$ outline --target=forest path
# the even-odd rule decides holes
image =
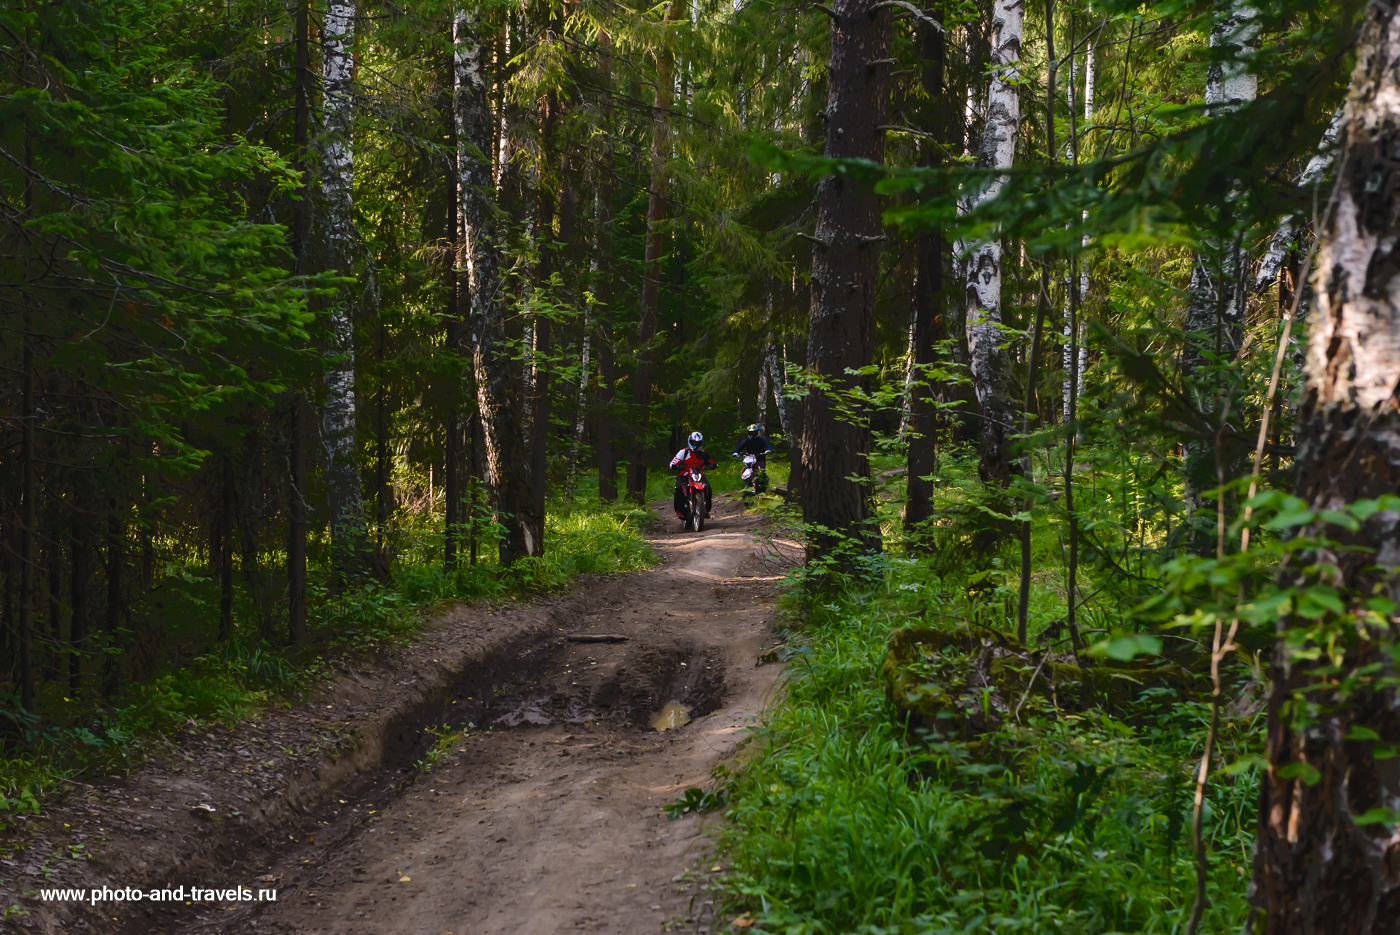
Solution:
[[[520,683],[497,688],[489,732],[476,733],[383,804],[312,862],[299,851],[263,873],[279,887],[277,902],[206,916],[186,932],[354,935],[547,935],[559,932],[657,933],[666,927],[713,931],[713,919],[690,899],[696,885],[677,879],[705,855],[700,819],[693,815],[669,822],[662,808],[692,786],[707,786],[711,770],[734,753],[767,700],[780,666],[756,664],[770,647],[776,577],[752,558],[754,517],[744,515],[736,497],[716,497],[713,524],[700,534],[680,533],[667,504],[656,505],[665,519],[649,536],[663,564],[634,576],[625,598],[579,619],[577,632],[626,635],[620,643],[555,642]],[[664,697],[669,682],[672,699],[692,702],[696,719],[678,730],[657,731],[646,725],[655,711],[627,711],[627,703]],[[614,716],[592,720],[602,706]]]

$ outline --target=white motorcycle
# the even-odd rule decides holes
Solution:
[[[743,497],[756,496],[766,491],[768,484],[768,480],[765,469],[759,463],[758,456],[750,453],[742,456],[743,468],[741,472],[741,481],[743,485]]]

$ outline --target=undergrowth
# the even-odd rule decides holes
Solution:
[[[1064,712],[1043,695],[1029,694],[1016,716],[973,740],[951,740],[906,728],[888,699],[880,671],[890,633],[905,625],[947,630],[971,620],[1006,630],[1014,628],[1015,543],[991,553],[976,553],[964,541],[956,508],[965,508],[979,486],[968,481],[970,463],[949,461],[939,488],[945,510],[936,530],[942,549],[906,552],[897,531],[898,496],[887,497],[881,518],[887,549],[872,565],[875,577],[834,587],[797,569],[782,605],[788,627],[786,690],[757,733],[757,749],[742,774],[716,777],[728,804],[719,842],[730,866],[722,887],[729,912],[751,931],[787,935],[929,935],[958,932],[1170,933],[1182,931],[1194,897],[1195,869],[1190,832],[1194,783],[1210,707],[1171,688],[1146,689],[1127,710]],[[1262,747],[1263,716],[1256,703],[1224,709],[1215,763],[1230,766],[1213,775],[1202,826],[1211,864],[1202,932],[1234,929],[1243,921],[1256,817],[1255,755]],[[1055,641],[1064,599],[1053,530],[1036,538],[1031,641]],[[1125,624],[1121,604],[1100,598],[1088,619],[1088,630],[1115,631]],[[791,508],[777,506],[775,519],[793,521]]]

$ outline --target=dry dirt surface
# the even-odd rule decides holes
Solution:
[[[773,647],[774,572],[753,557],[755,521],[734,500],[717,497],[712,524],[701,534],[681,533],[670,519],[652,530],[661,566],[633,575],[559,635],[523,649],[513,680],[492,686],[490,702],[469,695],[444,706],[471,704],[475,728],[431,767],[408,778],[384,776],[387,795],[371,783],[322,824],[319,845],[307,843],[260,867],[243,862],[238,875],[277,888],[277,899],[182,917],[178,931],[208,933],[324,933],[328,935],[535,935],[579,931],[622,933],[716,930],[702,886],[713,859],[695,814],[670,821],[663,808],[692,786],[709,787],[711,771],[734,755],[771,695],[779,665],[758,663]],[[691,723],[662,732],[650,723],[670,702],[690,708]],[[581,635],[626,637],[616,642],[571,642]]]

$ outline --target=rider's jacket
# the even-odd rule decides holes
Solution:
[[[687,447],[681,449],[673,458],[670,463],[670,469],[679,472],[694,467],[703,469],[708,466],[712,466],[716,463],[710,458],[703,448],[691,449]]]
[[[734,455],[752,454],[760,456],[773,452],[773,448],[767,439],[761,435],[743,438],[736,446],[734,450]]]

